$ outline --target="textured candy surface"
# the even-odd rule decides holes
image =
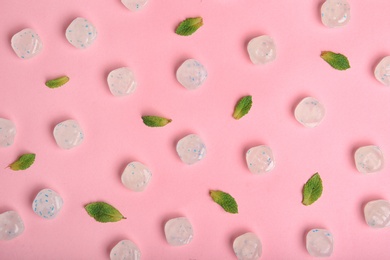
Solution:
[[[8,212],[1,213],[0,216],[0,240],[10,240],[15,238],[23,233],[25,228],[24,224],[21,218],[17,212],[13,211],[6,211]]]
[[[46,219],[52,219],[56,218],[56,217],[60,211],[63,205],[63,200],[61,196],[56,192],[50,189],[43,189],[38,193],[33,202],[32,207],[34,212],[39,216]]]
[[[40,38],[37,33],[33,30],[29,28],[26,28],[17,33],[12,37],[11,41],[11,45],[17,56],[23,59],[29,59],[35,56],[41,52],[43,47],[43,44]]]
[[[95,40],[97,36],[97,31],[93,24],[88,21],[87,19],[78,17],[72,21],[66,30],[66,37],[69,42],[70,43],[74,46],[79,49],[84,49],[89,47]]]

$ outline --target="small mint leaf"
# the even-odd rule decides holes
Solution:
[[[215,202],[221,206],[225,211],[229,213],[236,214],[238,213],[238,206],[234,198],[229,194],[219,190],[210,190],[210,195],[214,202]]]
[[[181,22],[176,29],[176,34],[184,36],[188,36],[193,34],[195,32],[203,25],[203,21],[202,17],[197,17],[193,18],[188,18]]]
[[[51,88],[53,88],[51,89],[60,87],[65,84],[69,81],[69,77],[65,76],[61,77],[55,79],[49,80],[45,83],[47,87]]]
[[[312,204],[320,198],[322,194],[323,189],[322,182],[320,175],[316,172],[306,183],[303,188],[302,195],[303,193],[303,198],[302,203],[307,206]]]
[[[346,70],[350,68],[350,65],[347,57],[342,54],[338,53],[335,53],[331,51],[322,51],[321,54],[321,58],[326,61],[329,65],[338,70]]]
[[[93,202],[95,203],[90,203],[85,206],[85,209],[89,215],[95,219],[96,221],[104,223],[111,222],[117,222],[123,219],[126,219],[118,210],[109,204],[104,202]]]
[[[240,99],[237,103],[234,110],[233,117],[237,120],[241,118],[249,112],[252,106],[252,96],[248,95],[250,96],[245,96]]]
[[[154,116],[142,116],[143,123],[148,126],[151,127],[162,127],[168,124],[173,120],[162,117]]]
[[[22,170],[24,170],[28,168],[34,163],[36,155],[32,153],[28,153],[30,154],[24,154],[21,156],[14,162],[8,166],[11,169],[15,171]]]

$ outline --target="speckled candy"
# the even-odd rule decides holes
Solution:
[[[182,64],[178,69],[176,73],[176,76],[179,83],[189,90],[194,90],[198,88],[203,84],[206,79],[208,75],[206,68],[198,61],[193,59],[189,59],[185,61]]]
[[[333,251],[333,237],[331,233],[327,230],[323,229],[312,229],[307,233],[306,240],[306,246],[307,250],[311,256],[318,257],[330,257]]]
[[[79,49],[84,49],[89,47],[95,40],[97,36],[97,31],[93,24],[88,21],[87,19],[78,17],[79,18],[74,19],[71,23],[66,30],[66,37],[69,42],[74,46]]]
[[[83,131],[77,121],[73,120],[66,120],[56,125],[53,131],[53,134],[57,144],[60,148],[65,149],[70,149],[80,145],[83,141],[84,139],[84,135]]]
[[[364,212],[366,223],[373,228],[386,228],[390,227],[390,202],[385,200],[375,200],[367,203],[364,208]]]
[[[110,253],[110,260],[140,260],[141,258],[141,253],[139,249],[136,244],[129,240],[122,240],[117,244],[113,247]]]
[[[265,173],[271,171],[275,166],[275,162],[273,154],[271,148],[267,146],[263,145],[259,146],[253,147],[247,151],[246,156],[247,165],[249,169],[252,173],[259,174]]]
[[[260,239],[253,233],[249,232],[239,236],[234,240],[233,245],[233,249],[237,257],[237,259],[242,260],[256,260],[260,258],[262,253],[262,245]]]
[[[41,40],[37,33],[33,30],[29,28],[26,28],[17,33],[12,37],[11,41],[11,45],[17,56],[23,59],[29,59],[35,56],[41,52],[43,47],[42,41]]]
[[[1,118],[0,119],[0,147],[6,147],[10,146],[14,143],[14,139],[16,135],[16,128],[13,122],[7,119]]]
[[[119,68],[114,70],[110,72],[107,78],[107,82],[110,90],[113,95],[118,97],[122,96],[126,96],[134,92],[137,86],[137,82],[135,78],[134,74],[129,68],[123,67],[124,68]]]
[[[0,240],[10,240],[15,238],[23,233],[25,228],[22,220],[18,213],[14,211],[8,211],[1,214],[0,215]]]
[[[254,38],[248,43],[247,48],[248,53],[251,60],[253,64],[265,64],[275,60],[276,56],[276,46],[274,41],[270,36],[266,35],[262,35]]]
[[[56,192],[50,189],[42,189],[37,195],[34,200],[32,204],[33,211],[39,216],[46,219],[53,219],[57,216],[61,209],[63,205],[63,200],[60,195]]]
[[[189,165],[193,164],[201,160],[205,157],[206,153],[206,147],[200,137],[194,134],[190,134],[179,140],[176,147],[176,150],[181,160],[185,163]]]
[[[378,146],[370,145],[369,146],[365,146],[361,147],[356,150],[354,158],[355,158],[355,164],[358,171],[365,174],[370,173],[376,172],[382,170],[384,165],[384,160],[382,152]]]
[[[312,128],[318,126],[322,121],[325,115],[325,108],[319,101],[312,97],[306,97],[296,106],[294,114],[297,121],[306,127]]]
[[[148,2],[148,0],[121,0],[121,1],[124,5],[127,8],[132,11],[138,11],[144,8]]]
[[[152,173],[151,172],[146,166],[139,162],[130,162],[126,167],[121,177],[122,182],[125,187],[131,190],[138,192],[144,191],[144,190],[150,181],[152,177]]]
[[[166,222],[164,230],[165,232],[166,239],[169,244],[173,246],[181,246],[190,243],[193,238],[194,235],[192,226],[188,219],[184,217],[180,217],[178,218],[170,219],[170,220]]]
[[[336,27],[344,26],[345,25],[349,22],[350,18],[350,7],[349,3],[345,0],[326,0],[323,4],[321,8],[321,17],[322,23],[326,26],[331,28]]]

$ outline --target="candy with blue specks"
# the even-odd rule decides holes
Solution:
[[[63,200],[61,196],[56,192],[50,189],[42,189],[37,195],[34,200],[32,204],[33,211],[39,216],[46,219],[53,219],[57,216],[61,209],[63,205]]]
[[[325,108],[323,104],[321,103],[316,99],[312,97],[305,97],[296,107],[294,113],[296,120],[300,123],[306,127],[313,128],[319,125],[322,121],[325,115]]]
[[[194,134],[190,134],[179,140],[176,147],[176,150],[181,160],[185,163],[189,165],[193,164],[201,160],[205,157],[206,153],[206,147],[205,145],[199,136]]]
[[[132,11],[138,11],[144,8],[148,2],[148,0],[121,0],[125,7]]]
[[[307,233],[306,240],[306,247],[309,254],[315,257],[330,257],[333,251],[333,236],[328,230],[322,229],[312,229]]]
[[[136,244],[129,240],[122,240],[113,247],[110,253],[110,260],[140,260],[141,258],[141,252],[139,248],[138,248]]]
[[[260,258],[262,254],[262,244],[260,240],[254,233],[248,232],[235,238],[234,242],[233,243],[233,249],[237,257],[237,259],[242,260],[256,260]]]
[[[193,59],[189,59],[185,61],[184,61],[178,69],[176,73],[176,77],[179,83],[189,90],[194,90],[200,87],[204,82],[208,76],[208,73],[206,69],[199,61]]]
[[[192,241],[194,234],[192,226],[188,219],[185,217],[177,217],[179,218],[174,218],[167,221],[164,228],[166,239],[169,244],[173,246],[180,246],[188,244]]]
[[[349,3],[345,0],[326,0],[323,4],[321,8],[321,17],[322,23],[326,26],[331,28],[336,27],[344,26],[345,25],[349,22],[350,18],[350,7]]]
[[[129,189],[138,192],[142,192],[146,188],[150,181],[152,177],[152,174],[150,170],[146,166],[139,162],[130,162],[126,167],[123,173],[122,172],[121,180],[124,186]]]
[[[23,233],[25,228],[22,220],[18,213],[14,211],[8,211],[1,214],[0,215],[0,240],[10,240],[15,238]]]
[[[390,202],[385,200],[375,200],[367,203],[364,208],[364,212],[366,223],[373,228],[385,228],[390,227]]]
[[[118,97],[122,96],[126,96],[129,95],[135,91],[137,86],[137,82],[135,78],[134,74],[129,68],[125,67],[121,68],[119,68],[114,70],[110,72],[107,78],[107,82],[110,90],[113,95]]]
[[[384,158],[381,150],[378,146],[372,145],[368,145],[370,146],[365,146],[361,147],[356,150],[354,158],[355,158],[355,164],[358,171],[365,174],[370,173],[376,172],[382,170],[384,165]]]
[[[66,120],[56,125],[53,131],[53,134],[57,144],[60,148],[65,149],[70,149],[80,145],[83,142],[84,138],[84,133],[81,127],[77,121],[73,120]]]
[[[70,43],[75,47],[79,49],[84,49],[89,47],[95,40],[97,36],[97,31],[94,25],[84,18],[79,17],[75,19],[71,22],[71,23],[66,30],[66,37],[69,42]]]
[[[265,145],[261,145],[261,146],[252,147],[247,151],[246,156],[247,165],[249,169],[252,173],[258,174],[262,174],[271,171],[275,166],[275,162],[273,154],[271,148]]]
[[[41,52],[43,47],[42,41],[41,40],[37,33],[33,30],[29,28],[26,28],[17,33],[12,37],[11,41],[11,45],[17,56],[23,59],[29,59],[35,56]]]
[[[265,64],[274,61],[276,58],[276,46],[274,41],[270,36],[266,35],[262,35],[254,38],[250,40],[247,46],[247,50],[251,61],[252,61],[252,63],[257,65],[260,64]]]

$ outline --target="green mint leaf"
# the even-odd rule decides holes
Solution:
[[[51,88],[53,88],[51,89],[60,87],[65,84],[69,81],[69,77],[65,76],[61,77],[55,79],[49,80],[45,83],[47,87]]]
[[[151,127],[162,127],[170,123],[173,120],[165,118],[156,116],[142,116],[143,123],[148,126]]]
[[[322,194],[323,189],[322,182],[320,175],[316,172],[306,183],[303,188],[302,195],[303,193],[303,198],[302,203],[307,206],[312,204],[320,198]]]
[[[241,118],[249,112],[252,106],[252,96],[248,95],[250,96],[245,96],[240,99],[237,103],[234,110],[233,117],[237,120]]]
[[[221,206],[226,212],[235,214],[238,213],[238,206],[234,198],[229,194],[219,190],[210,190],[210,195],[214,202],[215,202]]]
[[[24,154],[21,156],[14,162],[8,166],[11,169],[15,171],[22,170],[24,170],[28,168],[34,163],[36,155],[32,153],[28,153],[30,154]]]
[[[345,70],[350,68],[350,65],[347,57],[342,54],[329,51],[322,51],[321,54],[321,58],[326,61],[329,65],[338,70]]]
[[[191,35],[199,29],[203,24],[203,19],[200,17],[197,17],[193,18],[188,18],[181,22],[176,29],[176,34],[184,36],[188,36]]]
[[[111,222],[117,222],[123,219],[126,219],[118,210],[109,204],[108,204],[104,202],[93,202],[95,203],[86,204],[85,209],[89,215],[95,219],[96,221],[104,223]]]

